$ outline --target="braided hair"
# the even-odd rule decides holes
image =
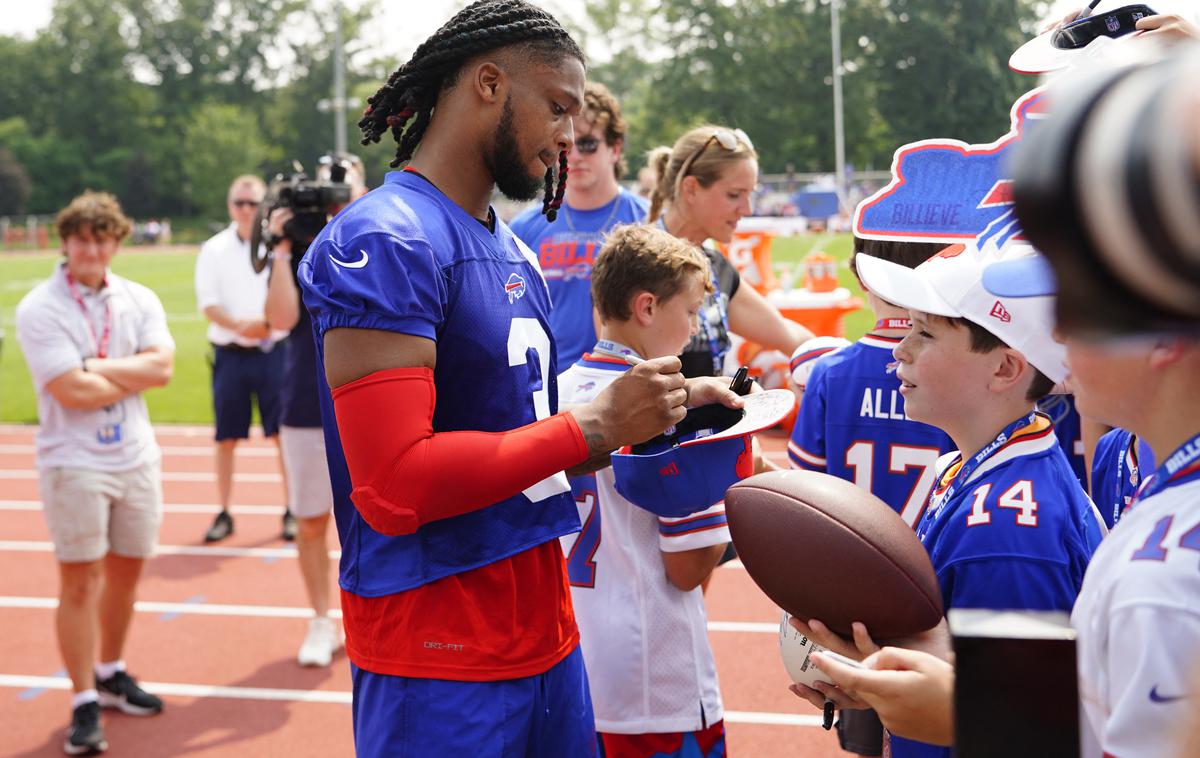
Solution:
[[[410,161],[430,122],[440,93],[455,84],[463,64],[474,56],[510,45],[522,44],[533,58],[556,62],[569,55],[584,61],[582,50],[553,16],[523,0],[480,0],[463,9],[418,47],[408,62],[400,66],[369,101],[358,125],[363,135],[362,144],[378,143],[385,132],[390,131],[398,146],[391,167]],[[564,195],[567,176],[567,154],[560,152],[557,188],[553,168],[546,169],[543,213],[553,222]]]

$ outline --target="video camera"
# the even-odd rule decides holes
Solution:
[[[256,273],[266,268],[270,256],[262,251],[275,242],[268,230],[270,213],[277,208],[286,207],[292,210],[293,218],[284,225],[284,236],[292,241],[294,258],[298,260],[327,222],[330,215],[351,200],[351,186],[346,180],[346,174],[351,164],[347,158],[327,155],[319,160],[319,171],[327,168],[330,179],[308,179],[300,163],[294,163],[292,174],[279,174],[270,182],[265,200],[260,206],[251,230],[250,250],[251,262]]]

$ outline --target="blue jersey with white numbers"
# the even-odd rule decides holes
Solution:
[[[299,268],[305,305],[312,315],[319,365],[324,364],[323,337],[327,330],[341,327],[383,330],[421,337],[436,341],[434,433],[467,430],[504,433],[557,412],[555,345],[548,329],[549,294],[533,254],[499,220],[493,233],[414,172],[392,172],[383,185],[352,204],[330,222],[311,245]],[[423,525],[414,534],[388,538],[376,532],[361,518],[350,499],[351,484],[340,442],[329,388],[321,371],[320,396],[341,549],[340,584],[346,591],[369,597],[393,594],[499,560],[579,529],[579,517],[565,477],[562,473],[510,498],[480,510]],[[454,482],[447,481],[444,497],[455,498]],[[463,461],[463,476],[470,476],[471,461]]]
[[[1039,415],[1035,424],[1021,428],[962,482],[955,482],[959,464],[953,462],[941,476],[917,533],[929,554],[939,581],[945,608],[972,608],[1070,611],[1081,586],[1086,566],[1105,531],[1094,507],[1076,480],[1047,419]],[[946,500],[947,489],[953,485],[953,494]]]
[[[557,345],[558,366],[568,368],[594,345],[597,337],[594,328],[591,283],[592,267],[607,234],[616,226],[644,221],[648,210],[647,201],[622,188],[612,201],[599,208],[583,211],[564,205],[554,222],[548,221],[539,208],[532,208],[512,221],[512,231],[537,254],[551,296],[552,308],[549,318],[550,330]]]
[[[818,361],[812,370],[788,448],[790,462],[796,468],[825,472],[858,484],[892,506],[910,526],[915,526],[924,510],[935,481],[935,463],[941,455],[955,448],[949,437],[937,428],[906,418],[892,351],[899,339],[867,334],[856,343]]]
[[[1129,431],[1118,428],[1108,432],[1098,441],[1093,459],[1092,474],[1092,498],[1109,529],[1113,528],[1130,504],[1141,483],[1156,467],[1153,452],[1146,443],[1138,439]]]
[[[955,483],[962,459],[956,454],[941,463],[947,465],[916,532],[931,557],[942,595],[944,608],[979,608],[1005,610],[1054,610],[1070,612],[1080,591],[1085,570],[1104,533],[1094,507],[1078,483],[1048,419],[1039,415],[1035,424],[1019,429],[961,483]],[[897,758],[949,758],[949,749],[893,736],[891,754]]]

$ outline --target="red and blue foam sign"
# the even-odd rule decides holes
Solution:
[[[894,153],[891,182],[858,205],[854,218],[854,234],[860,238],[919,242],[950,243],[977,240],[981,243],[990,240],[999,246],[1011,239],[1022,239],[1013,210],[1008,164],[1013,148],[1020,142],[1028,126],[1046,114],[1046,99],[1040,87],[1023,95],[1010,109],[1010,131],[991,144],[975,145],[949,139],[928,139],[904,145]]]

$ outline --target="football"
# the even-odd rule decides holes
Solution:
[[[733,541],[745,569],[767,596],[788,613],[805,620],[816,617],[840,635],[850,636],[853,621],[863,622],[874,639],[883,640],[911,635],[935,627],[943,616],[941,595],[928,555],[910,527],[885,503],[853,483],[822,473],[800,471],[773,471],[750,477],[731,486],[726,494],[726,513]]]

